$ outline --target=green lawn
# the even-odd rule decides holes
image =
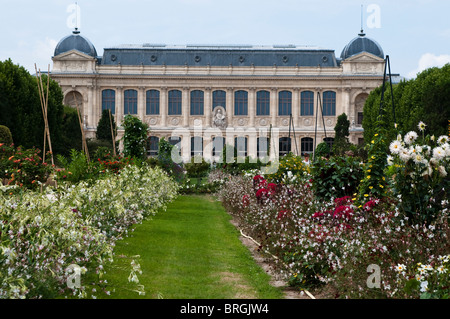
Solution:
[[[115,248],[116,256],[114,264],[108,269],[105,277],[110,285],[117,287],[110,297],[119,299],[128,298],[201,299],[229,299],[252,298],[276,299],[283,298],[282,290],[270,286],[269,277],[254,261],[249,251],[239,240],[239,233],[229,221],[230,217],[225,211],[220,202],[216,201],[210,196],[181,196],[168,206],[167,211],[158,213],[154,218],[136,226],[136,230],[127,238],[118,242]],[[139,261],[142,272],[138,277],[140,282],[145,288],[145,295],[141,296],[127,289],[132,287],[128,282],[130,258],[118,257],[122,255],[127,256],[140,255]]]

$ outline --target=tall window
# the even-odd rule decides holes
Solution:
[[[290,151],[291,153],[291,138],[287,137],[281,137],[279,140],[279,157],[280,157],[287,155]]]
[[[178,149],[178,155],[181,156],[181,137],[177,136],[173,136],[168,138],[168,142],[176,148]]]
[[[311,91],[304,91],[302,92],[301,93],[301,116],[313,116],[314,114],[314,93]]]
[[[258,138],[257,139],[257,154],[258,158],[263,158],[269,155],[268,154],[269,141],[268,137],[260,137]]]
[[[301,152],[302,154],[307,153],[312,153],[313,151],[313,139],[308,137],[306,137],[301,139]]]
[[[332,91],[325,91],[323,94],[323,115],[326,116],[335,116],[336,114],[336,93]]]
[[[292,93],[289,91],[282,91],[280,92],[279,93],[279,110],[278,114],[281,116],[291,115],[292,99]]]
[[[203,115],[204,113],[204,92],[199,90],[195,90],[190,92],[190,115]]]
[[[225,143],[225,138],[223,137],[214,137],[213,140],[212,155],[217,157],[221,157]]]
[[[236,91],[235,94],[235,115],[248,115],[248,92],[244,91]]]
[[[168,115],[181,115],[182,113],[182,92],[178,90],[172,90],[168,92]]]
[[[158,155],[159,145],[159,138],[155,136],[150,136],[147,141],[147,155],[150,156],[156,156]]]
[[[245,137],[236,137],[235,140],[235,145],[234,145],[237,152],[237,156],[240,157],[246,157],[247,155],[247,138]]]
[[[107,110],[107,109],[111,110],[111,114],[115,114],[115,91],[110,89],[107,89],[102,91],[102,110]]]
[[[270,91],[266,91],[262,90],[264,91],[258,91],[257,94],[257,106],[256,115],[260,115],[264,116],[266,115],[270,115]]]
[[[216,106],[220,106],[224,107],[225,110],[226,108],[226,92],[222,90],[215,90],[217,91],[213,91],[213,97],[212,110],[213,108],[213,111]]]
[[[331,151],[334,142],[334,138],[330,137],[326,137],[328,138],[324,138],[323,141],[326,142],[326,143]]]
[[[198,136],[194,136],[196,137],[191,137],[191,157],[198,156],[202,156],[203,154],[203,138]]]
[[[136,90],[130,89],[124,91],[124,114],[137,114],[137,96],[138,94]]]
[[[146,114],[149,115],[158,115],[160,111],[160,92],[157,90],[148,90],[146,93]]]

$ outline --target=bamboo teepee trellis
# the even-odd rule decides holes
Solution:
[[[50,65],[48,66],[47,81],[47,89],[45,95],[44,90],[42,79],[42,75],[40,69],[38,70],[35,63],[36,77],[41,105],[41,109],[43,114],[45,128],[44,129],[44,133],[43,156],[43,163],[45,162],[46,152],[46,144],[47,140],[51,158],[52,165],[54,165],[54,158],[52,148],[50,133],[48,122],[48,100],[50,80]]]

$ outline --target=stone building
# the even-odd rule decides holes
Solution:
[[[362,143],[362,119],[363,105],[370,91],[382,84],[385,59],[381,46],[361,32],[344,47],[340,56],[336,57],[334,50],[308,46],[282,45],[265,46],[245,45],[171,45],[146,43],[139,45],[122,45],[105,48],[102,56],[98,56],[94,45],[76,29],[73,33],[61,40],[55,48],[51,77],[59,83],[63,91],[65,104],[80,107],[86,136],[93,137],[103,109],[110,109],[119,125],[126,114],[136,115],[150,126],[149,146],[148,155],[157,154],[158,141],[163,137],[180,146],[183,159],[188,160],[193,154],[200,154],[209,160],[219,153],[224,143],[237,146],[239,155],[264,156],[269,140],[272,158],[291,151],[295,153],[312,153],[315,145],[325,140],[332,143],[337,116],[345,112],[350,120],[350,142]],[[119,138],[124,134],[119,126]]]

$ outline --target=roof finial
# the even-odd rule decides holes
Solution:
[[[363,28],[363,5],[361,5],[361,29],[359,34],[357,35],[361,36],[365,36],[365,34]]]
[[[78,4],[79,3],[75,2],[75,16],[76,14],[75,21],[75,31],[74,29],[73,34],[78,34],[81,32],[78,29],[78,11],[79,9]]]

